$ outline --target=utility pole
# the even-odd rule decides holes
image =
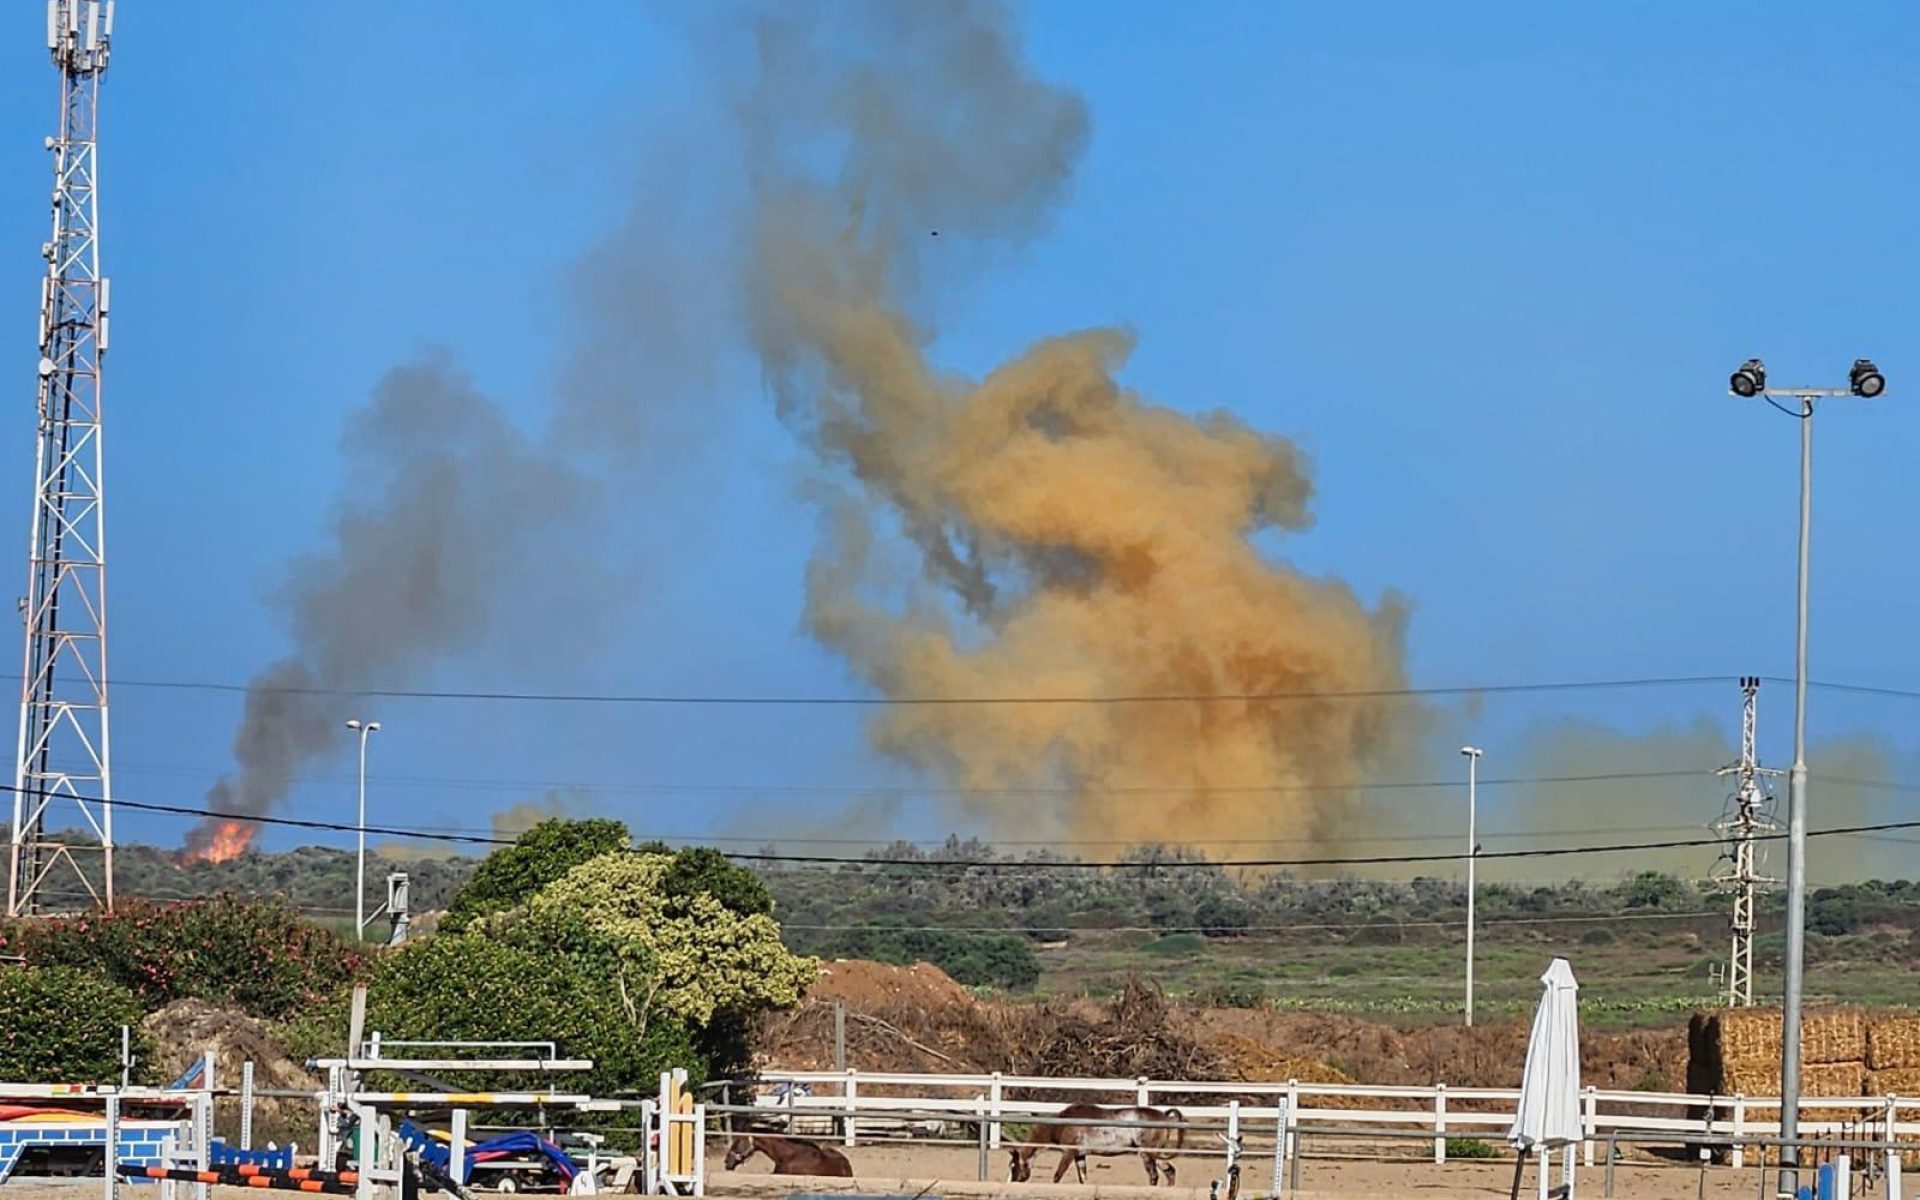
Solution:
[[[27,593],[19,601],[24,627],[22,687],[9,851],[7,916],[34,915],[44,910],[43,900],[87,898],[111,912],[113,904],[113,842],[109,740],[102,437],[102,364],[108,345],[109,281],[101,274],[97,195],[97,117],[100,80],[107,66],[113,28],[114,0],[48,0],[47,39],[60,87],[59,128],[44,143],[52,158],[51,235],[41,249],[48,268],[41,282],[35,461]],[[49,809],[72,810],[83,824],[70,831],[46,828]],[[99,869],[90,873],[75,855],[99,854]]]
[[[1728,1007],[1751,1007],[1753,1003],[1752,945],[1755,932],[1756,895],[1759,889],[1778,882],[1760,874],[1757,867],[1757,840],[1777,833],[1780,828],[1773,816],[1774,799],[1761,781],[1782,774],[1779,770],[1759,767],[1757,756],[1757,694],[1760,684],[1759,677],[1744,677],[1739,681],[1743,696],[1739,761],[1719,770],[1717,775],[1735,777],[1736,787],[1725,812],[1713,828],[1730,843],[1715,870],[1714,882],[1733,897],[1731,921],[1732,947],[1726,974]]]
[[[1474,1004],[1475,913],[1477,889],[1476,871],[1478,850],[1477,833],[1477,765],[1484,752],[1480,747],[1466,746],[1459,751],[1468,761],[1468,824],[1466,968],[1465,1025],[1470,1028],[1473,1024]]]

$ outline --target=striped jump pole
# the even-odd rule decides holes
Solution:
[[[118,1174],[129,1179],[167,1180],[199,1184],[209,1184],[336,1194],[354,1194],[358,1179],[356,1172],[326,1172],[304,1169],[285,1171],[271,1171],[256,1167],[231,1167],[203,1170],[188,1168],[172,1168],[121,1163],[117,1167]]]

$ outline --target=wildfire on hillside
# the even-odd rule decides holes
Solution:
[[[182,856],[182,861],[220,863],[231,860],[245,851],[253,840],[254,832],[251,823],[235,820],[222,820],[196,833]]]

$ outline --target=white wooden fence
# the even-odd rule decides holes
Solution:
[[[1286,1113],[1289,1158],[1296,1135],[1319,1127],[1416,1129],[1431,1132],[1433,1161],[1445,1162],[1448,1138],[1501,1139],[1512,1122],[1519,1089],[1392,1086],[1318,1083],[1032,1077],[1000,1074],[923,1074],[849,1071],[762,1071],[757,1083],[782,1092],[778,1100],[760,1099],[769,1112],[838,1119],[846,1146],[856,1145],[861,1118],[884,1112],[945,1114],[954,1122],[987,1122],[989,1146],[999,1149],[1002,1124],[1058,1114],[1064,1102],[1027,1099],[1032,1092],[1085,1093],[1087,1101],[1166,1107],[1166,1097],[1178,1096],[1180,1112],[1190,1121],[1273,1125]],[[1611,1090],[1583,1088],[1583,1162],[1593,1166],[1596,1147],[1614,1133],[1672,1134],[1676,1143],[1703,1137],[1757,1138],[1779,1136],[1779,1098]],[[1801,1138],[1870,1138],[1887,1143],[1920,1141],[1920,1097],[1802,1098]],[[1730,1154],[1733,1166],[1744,1165],[1744,1147],[1736,1142]],[[1369,1100],[1369,1107],[1338,1107],[1339,1100]]]

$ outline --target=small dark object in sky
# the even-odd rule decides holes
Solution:
[[[937,230],[930,231],[930,236],[937,237],[939,236],[939,231]]]

